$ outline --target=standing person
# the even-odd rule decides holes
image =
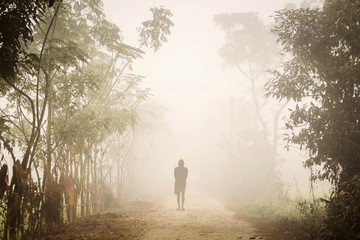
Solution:
[[[180,210],[180,193],[181,195],[182,201],[181,210],[184,211],[185,193],[186,183],[186,179],[188,175],[188,169],[184,167],[184,162],[181,158],[178,162],[178,168],[177,166],[174,170],[175,183],[174,192],[177,196],[177,202],[178,206],[177,210]]]

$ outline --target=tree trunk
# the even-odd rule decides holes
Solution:
[[[80,194],[81,200],[80,198],[81,212],[81,217],[84,217],[85,213],[85,204],[84,188],[85,178],[84,174],[85,172],[85,166],[83,154],[83,147],[81,147],[80,156],[80,161],[79,159],[80,165]]]
[[[90,182],[90,171],[91,163],[90,165],[91,153],[91,146],[88,142],[87,151],[85,156],[86,172],[86,214],[87,216],[90,215],[90,189],[91,191]]]
[[[94,150],[93,167],[93,181],[94,185],[93,202],[93,209],[94,213],[98,213],[99,209],[98,196],[98,184],[97,169],[97,165],[98,151],[98,147],[99,146],[95,145]]]

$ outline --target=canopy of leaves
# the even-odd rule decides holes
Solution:
[[[288,136],[288,142],[298,144],[309,152],[309,157],[305,163],[306,168],[316,165],[323,167],[317,173],[316,177],[320,179],[327,179],[336,185],[340,181],[346,180],[360,172],[360,117],[360,26],[359,22],[360,16],[360,0],[330,0],[325,2],[323,9],[308,9],[280,10],[275,17],[277,24],[274,31],[278,36],[284,50],[292,56],[290,60],[284,64],[282,71],[274,71],[273,79],[267,83],[268,94],[280,99],[285,98],[294,100],[298,103],[295,109],[291,111],[291,115],[286,127],[293,132]]]
[[[51,6],[54,4],[54,0],[4,0],[0,2],[0,78],[13,78],[15,74],[19,60],[19,55],[24,53],[25,45],[29,42],[33,40],[34,24],[36,24],[44,14],[44,11],[47,5]]]
[[[274,36],[270,31],[270,28],[260,20],[257,13],[251,12],[245,12],[241,13],[219,14],[214,16],[214,22],[226,33],[225,38],[226,42],[220,50],[220,55],[223,59],[225,64],[234,65],[239,65],[250,62],[255,63],[261,66],[268,64],[276,58],[278,57],[278,53]],[[263,71],[268,69],[262,69]]]

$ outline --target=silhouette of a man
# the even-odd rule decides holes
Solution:
[[[184,162],[181,158],[178,162],[178,167],[175,168],[174,171],[175,182],[174,193],[175,194],[177,195],[177,199],[178,209],[176,210],[180,210],[180,193],[181,195],[182,200],[181,209],[182,211],[185,210],[184,207],[185,197],[186,179],[188,175],[188,169],[184,167]]]

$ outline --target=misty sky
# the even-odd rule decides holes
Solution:
[[[169,111],[167,115],[169,126],[175,135],[181,134],[189,137],[188,133],[193,133],[199,122],[203,112],[207,108],[222,101],[226,101],[232,96],[239,96],[242,92],[239,72],[232,71],[224,71],[221,66],[221,60],[218,56],[218,50],[223,42],[223,34],[215,25],[213,19],[214,14],[250,11],[258,12],[265,21],[275,10],[283,7],[288,0],[266,1],[223,0],[213,1],[196,1],[188,0],[184,1],[166,0],[159,1],[153,0],[141,0],[125,1],[105,0],[104,5],[105,13],[110,20],[119,26],[125,37],[124,42],[138,47],[136,27],[142,22],[150,18],[149,8],[163,5],[173,13],[173,21],[175,25],[172,29],[172,33],[168,38],[168,42],[154,55],[151,50],[147,50],[145,57],[134,64],[134,73],[146,76],[143,86],[150,87],[155,98],[163,105],[167,107]],[[179,153],[186,154],[186,144],[180,144]]]
[[[243,78],[235,69],[223,68],[218,54],[218,50],[224,42],[223,32],[215,26],[213,15],[223,13],[258,12],[261,19],[267,22],[271,21],[270,15],[282,8],[289,2],[298,4],[300,0],[219,0],[215,1],[201,0],[185,0],[181,1],[171,0],[138,0],[126,1],[104,0],[104,9],[108,19],[117,25],[123,33],[125,43],[138,47],[136,27],[151,17],[149,9],[153,7],[166,6],[173,14],[173,21],[175,26],[171,29],[172,33],[161,49],[154,54],[151,50],[147,50],[144,59],[137,60],[133,66],[134,73],[146,76],[142,86],[152,88],[153,99],[168,109],[164,121],[172,135],[171,142],[159,143],[157,147],[159,151],[155,154],[154,158],[170,158],[165,164],[161,162],[162,171],[166,171],[175,165],[179,158],[183,158],[188,166],[200,170],[210,156],[209,149],[218,144],[218,135],[210,133],[217,127],[211,115],[212,109],[227,108],[226,104],[232,96],[238,97],[246,94],[247,89],[243,87]],[[303,179],[307,179],[306,171],[302,169],[301,161],[296,163],[285,163],[286,169],[282,175],[291,179],[297,170]],[[169,172],[167,177],[170,178],[173,173]],[[164,147],[169,151],[161,151]],[[225,157],[219,155],[218,158]]]

